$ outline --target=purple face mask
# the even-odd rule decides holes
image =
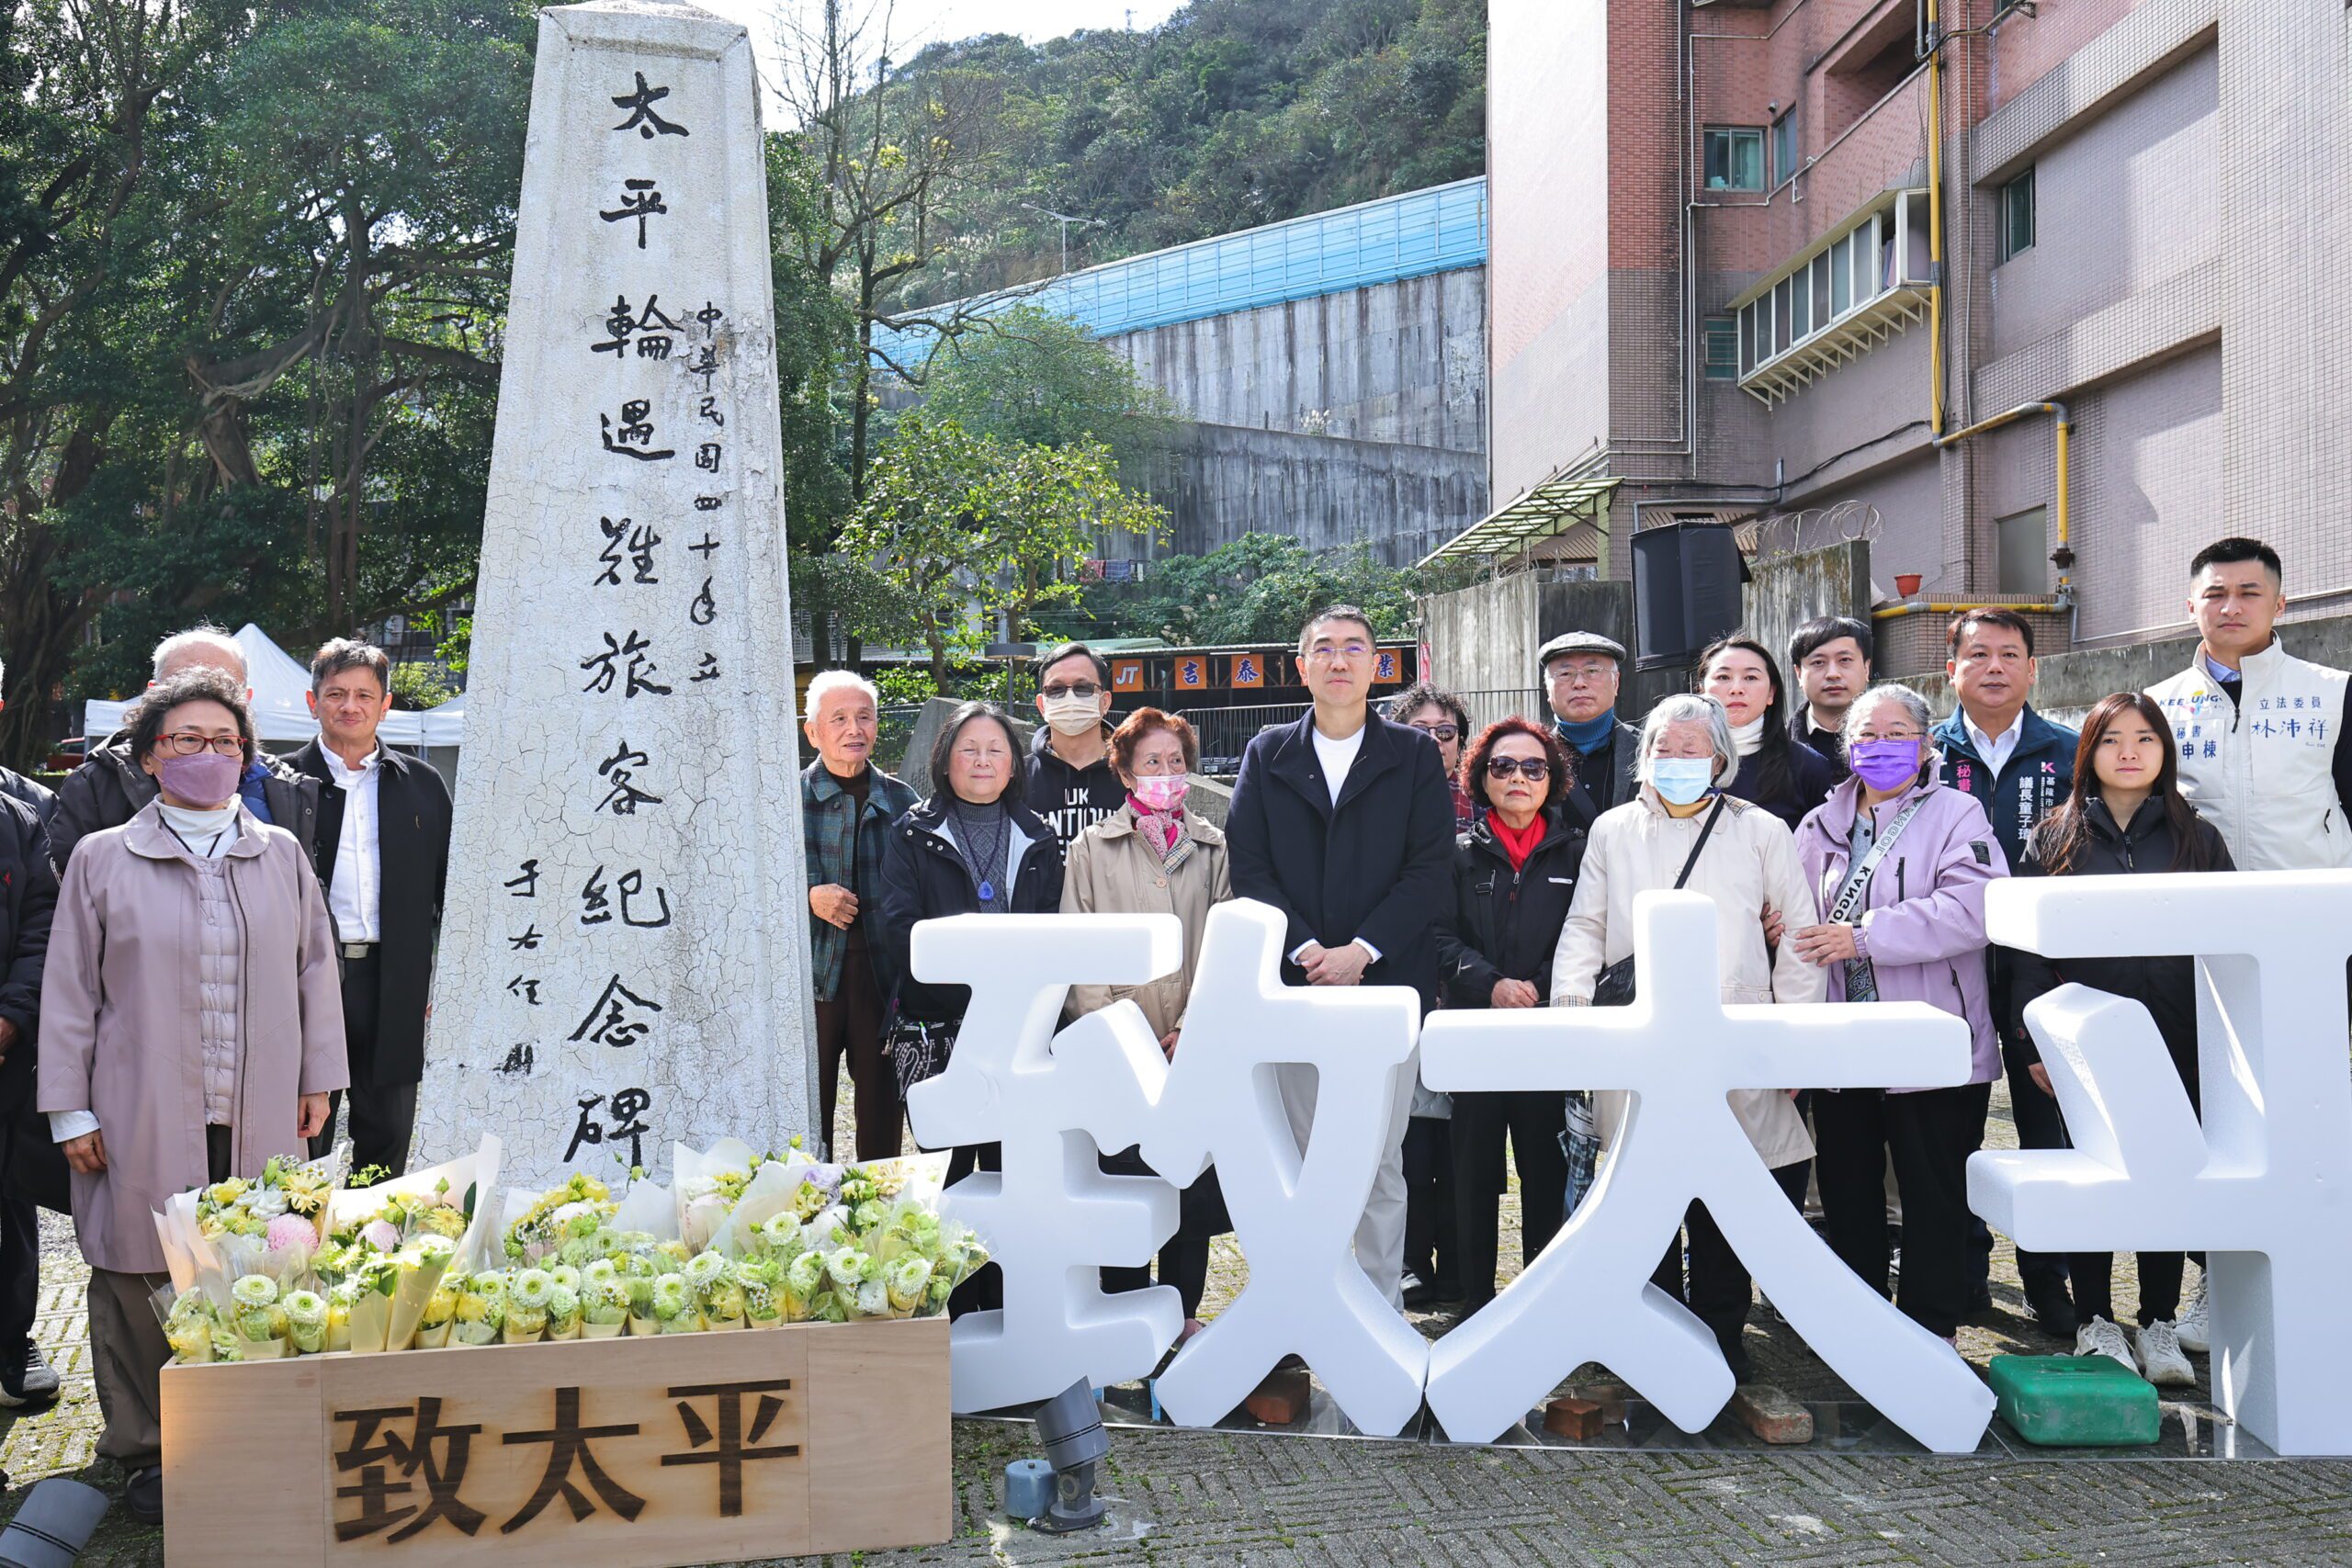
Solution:
[[[209,750],[191,756],[175,756],[164,760],[158,772],[162,784],[172,795],[209,807],[222,804],[233,797],[243,772],[243,759]]]
[[[1905,739],[1858,741],[1849,748],[1849,761],[1854,773],[1871,789],[1883,792],[1896,789],[1913,781],[1921,769],[1921,742],[1916,739]]]

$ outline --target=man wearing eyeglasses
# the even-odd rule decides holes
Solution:
[[[1037,661],[1038,693],[1035,703],[1041,717],[1024,769],[1023,802],[1054,830],[1065,852],[1087,828],[1114,814],[1125,802],[1126,791],[1111,766],[1108,749],[1111,673],[1107,660],[1082,643],[1069,642],[1049,651]]]
[[[157,783],[130,757],[127,727],[96,750],[62,783],[48,829],[52,862],[61,879],[76,844],[91,833],[124,825],[157,794]],[[320,784],[294,771],[285,761],[257,750],[238,787],[245,806],[261,820],[291,831],[315,867]],[[208,625],[168,636],[153,651],[150,686],[190,668],[206,667],[225,671],[252,695],[244,652],[231,634]]]
[[[1589,829],[1601,813],[1635,797],[1639,762],[1640,732],[1619,719],[1615,714],[1626,650],[1620,643],[1597,632],[1575,631],[1549,639],[1536,653],[1555,728],[1572,755],[1576,782],[1563,804],[1578,828]]]
[[[1289,984],[1409,986],[1430,1005],[1438,984],[1432,921],[1451,907],[1454,812],[1438,747],[1428,735],[1370,713],[1368,702],[1374,673],[1374,631],[1363,610],[1335,604],[1312,615],[1299,637],[1299,660],[1314,709],[1295,723],[1268,729],[1249,742],[1226,825],[1234,893],[1282,909],[1289,923],[1283,977]],[[1392,1303],[1401,1305],[1407,1193],[1401,1150],[1411,1105],[1408,1066],[1396,1102],[1383,1161],[1353,1242],[1358,1264]],[[1315,1100],[1311,1068],[1277,1068],[1277,1079],[1293,1131],[1304,1149]]]

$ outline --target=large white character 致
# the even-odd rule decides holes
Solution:
[[[1801,1085],[1832,1089],[1960,1083],[1968,1074],[1971,1038],[1965,1021],[1920,1003],[1729,1005],[1720,1002],[1713,902],[1693,893],[1645,892],[1634,901],[1636,1002],[1623,1009],[1568,1008],[1436,1013],[1423,1028],[1423,1080],[1437,1090],[1631,1089],[1634,1100],[1593,1191],[1523,1275],[1433,1348],[1428,1402],[1453,1439],[1486,1442],[1503,1433],[1579,1363],[1601,1360],[1687,1432],[1704,1428],[1734,1393],[1734,1378],[1706,1325],[1648,1279],[1691,1200],[1700,1200],[1778,1310],[1827,1363],[1899,1427],[1938,1452],[1973,1450],[1991,1418],[1993,1395],[1950,1347],[1903,1314],[1840,1264],[1770,1177],[1727,1104],[1732,1089]]]
[[[1154,1177],[1103,1174],[1096,1154],[1137,1143],[1167,1064],[1139,1010],[1122,1002],[1055,1032],[1071,983],[1141,984],[1178,967],[1182,927],[1172,916],[966,915],[918,923],[911,937],[911,967],[920,979],[971,987],[971,1000],[945,1071],[911,1089],[907,1105],[917,1142],[928,1148],[998,1143],[1001,1172],[974,1172],[948,1190],[942,1206],[981,1235],[1003,1274],[1003,1308],[966,1314],[952,1327],[953,1410],[967,1414],[1050,1397],[1081,1378],[1098,1386],[1146,1376],[1182,1326],[1180,1296],[1168,1287],[1106,1295],[1100,1288],[1099,1268],[1146,1264],[1178,1225],[1178,1190]]]
[[[1357,1264],[1351,1246],[1401,1097],[1408,1094],[1419,1003],[1408,987],[1288,987],[1279,978],[1285,919],[1266,904],[1238,900],[1218,906],[1210,915],[1178,1049],[1143,1137],[1143,1155],[1153,1168],[1186,1184],[1213,1161],[1250,1272],[1245,1290],[1182,1351],[1157,1384],[1161,1406],[1179,1423],[1208,1426],[1233,1410],[1285,1354],[1300,1354],[1353,1424],[1367,1433],[1396,1434],[1419,1413],[1430,1346]],[[1311,1066],[1317,1076],[1314,1115],[1303,1148],[1280,1101],[1276,1071]]]
[[[2346,959],[2352,951],[2352,874],[2269,873],[2036,878],[1995,885],[1987,893],[1987,932],[1995,941],[2058,959],[2152,953],[2192,954],[2197,961],[2201,1129],[2144,1006],[2076,985],[2064,986],[2026,1009],[2075,1145],[2071,1150],[1981,1152],[1970,1159],[1970,1205],[2022,1246],[2051,1252],[2208,1249],[2213,1387],[2223,1411],[2279,1454],[2352,1454],[2352,1371],[2339,1349],[2346,1300],[2352,1300],[2352,1065],[2346,1062]]]

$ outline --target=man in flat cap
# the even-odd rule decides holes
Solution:
[[[1616,718],[1615,710],[1626,649],[1614,640],[1593,631],[1572,631],[1545,642],[1537,656],[1555,728],[1575,759],[1577,780],[1566,804],[1585,829],[1601,813],[1635,795],[1639,744],[1638,731]]]

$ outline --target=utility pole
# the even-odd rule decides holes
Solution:
[[[1023,208],[1036,212],[1056,221],[1059,227],[1061,274],[1066,276],[1069,271],[1068,238],[1070,226],[1075,223],[1080,226],[1101,225],[1102,220],[1058,212],[1024,201],[1018,204]]]

